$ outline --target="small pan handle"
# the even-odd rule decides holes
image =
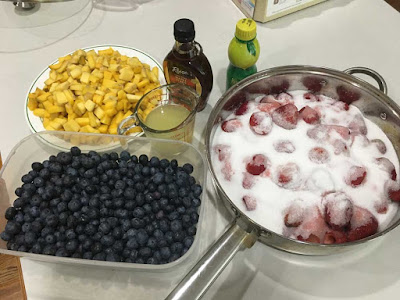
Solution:
[[[351,75],[354,74],[364,74],[369,76],[373,78],[378,84],[379,88],[383,93],[387,95],[387,85],[383,77],[377,72],[371,69],[364,67],[354,67],[344,70],[344,72]]]
[[[238,251],[251,247],[257,239],[257,236],[253,233],[249,233],[244,230],[234,222],[230,227],[214,244],[200,260],[182,280],[172,292],[167,296],[166,300],[195,300],[200,299],[232,259]]]

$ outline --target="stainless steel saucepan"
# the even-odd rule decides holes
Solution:
[[[386,95],[387,89],[384,79],[376,72],[370,69],[359,67],[348,69],[343,72],[330,69],[307,66],[285,66],[265,70],[251,76],[240,82],[227,91],[218,101],[210,114],[206,135],[206,141],[207,157],[209,166],[219,199],[223,202],[235,218],[230,227],[215,243],[171,293],[166,299],[199,299],[219,275],[238,251],[251,247],[255,242],[259,241],[269,246],[292,253],[307,255],[326,255],[354,248],[387,233],[400,224],[400,209],[386,229],[364,239],[348,243],[327,245],[304,242],[288,238],[273,232],[255,222],[244,213],[228,197],[217,178],[211,158],[213,136],[218,125],[237,107],[250,95],[261,94],[275,94],[299,89],[321,94],[353,104],[359,108],[365,116],[380,127],[392,142],[399,158],[400,156],[400,109],[397,104]],[[349,74],[360,73],[369,75],[377,81],[379,89],[362,80]]]

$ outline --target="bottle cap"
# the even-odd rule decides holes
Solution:
[[[253,20],[249,18],[246,18],[239,20],[236,25],[236,29],[235,34],[236,38],[237,38],[243,41],[249,41],[255,38],[256,36],[256,22]]]
[[[194,23],[189,19],[178,19],[174,24],[174,34],[175,40],[181,43],[183,43],[190,42],[194,40],[195,34]]]

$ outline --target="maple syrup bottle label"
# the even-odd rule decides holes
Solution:
[[[164,61],[164,67],[163,65],[166,81],[169,83],[181,83],[186,85],[194,89],[199,94],[197,95],[201,95],[202,91],[202,87],[200,83],[200,80],[194,75],[186,68],[175,62],[168,61]]]

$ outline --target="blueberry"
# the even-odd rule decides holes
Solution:
[[[121,254],[124,249],[124,242],[122,240],[118,240],[113,244],[112,248],[115,252],[116,253]]]
[[[146,245],[147,242],[149,237],[147,233],[144,229],[139,229],[136,235],[137,241],[139,244],[139,245],[143,246]]]
[[[188,196],[188,190],[186,188],[182,187],[180,187],[178,191],[179,198],[180,197],[184,197]]]
[[[33,179],[31,175],[27,174],[23,175],[21,179],[23,183],[31,183]]]
[[[93,256],[93,260],[105,261],[106,259],[106,254],[104,252],[100,252]]]
[[[102,244],[99,242],[94,242],[92,246],[91,247],[91,251],[95,254],[100,253],[103,249]]]
[[[76,212],[80,210],[81,208],[81,204],[79,200],[71,200],[68,204],[68,209],[73,212]]]
[[[147,261],[146,263],[149,264],[154,264],[152,265],[158,264],[158,260],[156,258],[152,257],[150,257]]]
[[[176,232],[180,231],[182,228],[182,221],[180,220],[173,220],[171,223],[171,227],[170,225],[171,231]]]
[[[117,180],[115,184],[115,189],[118,190],[122,190],[122,194],[126,186],[125,182],[122,180]]]
[[[46,224],[51,227],[56,227],[58,223],[58,217],[56,215],[52,214],[46,217]]]
[[[192,226],[187,229],[187,234],[190,236],[194,236],[196,234],[196,230],[197,231],[195,226]]]
[[[88,234],[86,235],[91,236],[95,234],[96,232],[96,227],[94,225],[88,224],[85,227],[85,231],[84,229],[85,234]]]
[[[161,221],[160,219],[159,226],[160,230],[165,233],[168,231],[169,231],[170,225],[168,220],[164,219],[162,219]]]
[[[168,244],[172,244],[174,241],[174,239],[172,231],[167,231],[169,232],[166,232],[164,236],[166,241]]]
[[[183,244],[179,242],[177,242],[173,243],[170,247],[170,251],[171,249],[172,254],[180,254],[182,252],[183,248]]]
[[[24,215],[20,212],[19,212],[15,215],[14,220],[15,222],[20,223],[20,224],[24,222]]]
[[[143,183],[139,182],[138,181],[135,185],[135,189],[139,192],[144,192],[145,190],[145,185]]]
[[[83,259],[87,259],[91,260],[93,257],[93,256],[92,252],[84,252],[82,256]]]
[[[62,248],[66,247],[65,246],[65,242],[63,241],[59,241],[57,242],[56,242],[55,246],[57,249]]]
[[[176,211],[171,212],[168,216],[168,219],[171,221],[179,219],[179,213]]]
[[[180,242],[183,241],[184,237],[185,237],[185,233],[182,231],[177,231],[173,232],[173,237],[174,241]]]
[[[175,210],[181,215],[183,215],[186,211],[186,210],[184,206],[180,206]]]
[[[24,206],[24,202],[23,198],[18,198],[13,202],[13,206],[16,208],[22,208]]]
[[[197,207],[199,207],[201,203],[201,200],[197,198],[193,198],[195,199],[192,199],[192,206]]]
[[[9,241],[11,240],[13,236],[9,233],[5,231],[4,230],[1,234],[0,238],[1,236],[1,240],[2,239],[5,241]]]
[[[97,208],[89,207],[88,209],[87,216],[92,220],[97,220],[99,217],[100,213],[98,209]]]
[[[101,239],[100,241],[103,246],[108,247],[112,246],[113,242],[114,244],[114,240],[113,236],[109,235],[104,235]]]
[[[148,247],[144,247],[140,249],[138,253],[139,257],[144,258],[142,259],[146,259],[149,258],[152,254],[152,250]]]
[[[169,257],[168,262],[172,262],[178,259],[180,256],[179,254],[172,254],[170,258]]]
[[[119,222],[117,218],[113,217],[109,217],[107,220],[111,227],[111,228],[115,228],[118,224]]]
[[[134,249],[138,249],[139,247],[139,245],[136,239],[134,238],[132,238],[128,240],[126,244],[127,249],[134,250]]]
[[[147,242],[147,247],[149,247],[151,249],[155,249],[157,246],[157,239],[153,237],[150,237]]]
[[[165,170],[166,174],[171,175],[173,175],[175,171],[174,170],[171,166],[168,166]]]
[[[198,184],[192,185],[192,188],[191,188],[195,197],[199,197],[200,196],[202,192],[202,187]]]
[[[30,252],[37,254],[40,254],[42,252],[42,248],[40,244],[34,244],[31,249]]]
[[[21,231],[25,233],[31,231],[32,229],[32,223],[27,222],[23,224],[21,229],[23,230]]]
[[[123,189],[115,189],[111,191],[111,196],[114,198],[118,198],[122,197],[124,193]],[[121,182],[123,182],[122,180]]]
[[[168,184],[173,182],[174,180],[174,178],[172,174],[169,174],[167,173],[164,178],[165,183]]]
[[[151,167],[146,166],[144,168],[143,166],[142,172],[141,170],[143,176],[147,177],[147,176],[151,175],[150,168]]]
[[[78,241],[75,239],[71,240],[69,240],[65,245],[65,249],[70,253],[72,253],[76,251],[78,247]]]
[[[31,169],[37,172],[39,172],[42,168],[43,170],[43,166],[42,163],[38,162],[34,162],[35,163],[32,163],[31,167],[33,168]]]
[[[136,206],[136,205],[135,201],[127,201],[124,206],[128,211],[132,211]]]
[[[54,244],[56,241],[56,239],[54,235],[52,234],[50,234],[46,236],[45,239],[46,243],[49,244]]]
[[[21,197],[22,193],[23,193],[23,189],[20,187],[19,187],[15,190],[15,194],[17,197]]]
[[[194,212],[190,214],[191,220],[193,224],[197,224],[198,223],[199,215],[195,212]]]
[[[136,207],[133,211],[133,216],[136,218],[143,218],[145,215],[146,214],[144,209],[141,207]]]
[[[79,156],[81,154],[81,150],[77,147],[75,146],[71,148],[70,151],[73,157],[74,156]]]
[[[40,233],[42,229],[42,226],[40,222],[39,221],[35,221],[31,223],[31,230],[35,233]]]
[[[72,240],[76,238],[76,234],[73,229],[68,229],[67,231],[66,229],[65,235],[68,240]]]
[[[25,237],[25,243],[29,245],[33,245],[35,242],[37,237],[35,233],[31,231],[32,232],[29,232],[25,233],[24,239]]]
[[[54,237],[55,237],[57,241],[65,241],[66,237],[64,233],[59,232],[61,231],[57,231],[54,233]]]
[[[160,162],[160,167],[164,169],[168,167],[170,163],[169,162],[167,159],[161,159]]]
[[[113,238],[117,240],[121,238],[123,234],[121,227],[115,227],[112,232],[112,234]]]
[[[119,255],[114,253],[109,253],[108,255],[107,253],[106,260],[106,261],[119,262],[121,261],[121,259]]]
[[[123,161],[129,161],[131,158],[130,153],[127,151],[122,151],[120,154],[120,159]]]
[[[191,174],[193,171],[193,166],[189,163],[185,163],[182,168],[183,168],[183,169],[187,174]]]
[[[5,231],[11,235],[15,235],[19,233],[21,230],[21,225],[18,223],[13,221],[9,221],[6,225],[5,227]]]
[[[148,163],[148,156],[144,154],[143,154],[139,156],[139,163],[143,165],[144,166],[146,166]]]
[[[8,209],[7,207],[5,214],[5,218],[8,220],[12,220],[15,216],[17,213],[17,209],[16,211],[15,207],[9,207]]]
[[[54,162],[50,163],[49,167],[49,171],[53,173],[62,173],[62,171],[63,169],[61,164],[57,162]]]
[[[170,258],[171,254],[171,252],[169,248],[168,247],[164,247],[160,249],[160,253],[162,258],[166,260],[168,260]]]
[[[160,262],[162,259],[160,251],[154,251],[153,256],[154,259],[158,261],[156,262]]]

